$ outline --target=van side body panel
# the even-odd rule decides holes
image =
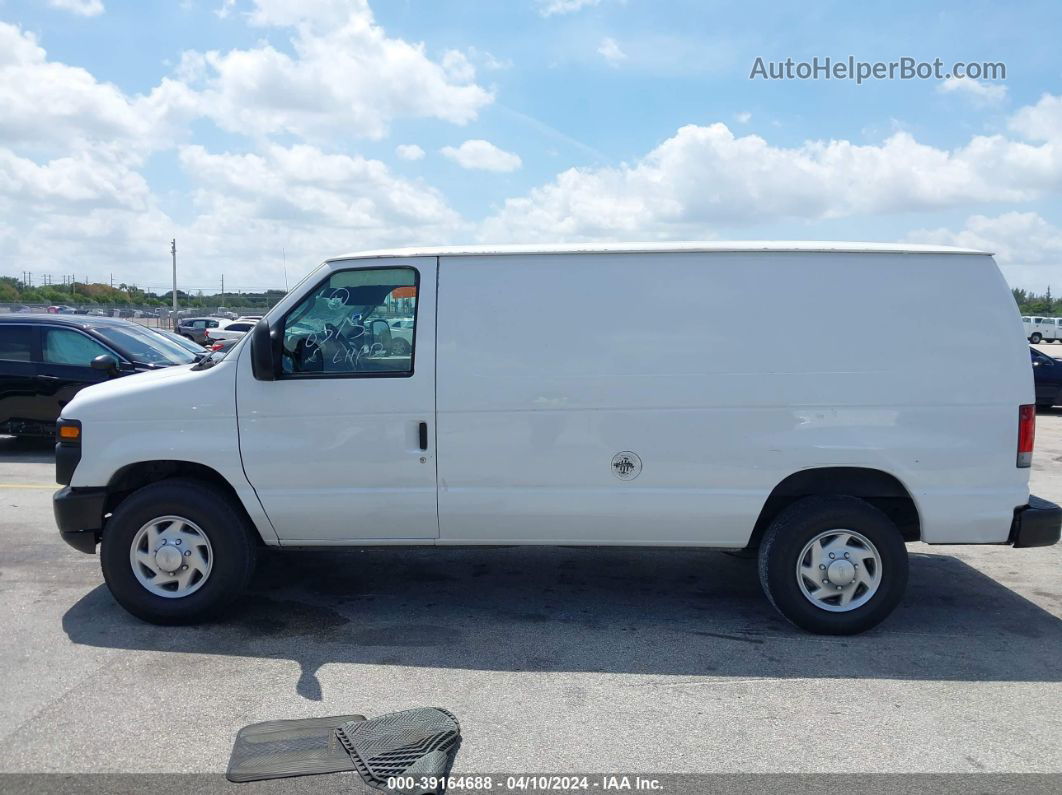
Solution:
[[[771,489],[794,472],[817,467],[862,467],[889,472],[909,490],[919,510],[923,539],[932,543],[1004,543],[1016,508],[1028,501],[1028,471],[1015,467],[1018,405],[1033,402],[1032,378],[1018,312],[992,258],[975,254],[832,252],[663,252],[440,257],[437,344],[437,434],[440,543],[614,544],[744,546]],[[942,301],[959,291],[977,317],[967,333],[943,346],[934,344]],[[620,480],[611,464],[623,452],[636,452],[643,470],[631,480]],[[773,337],[747,335],[749,311],[772,317]]]

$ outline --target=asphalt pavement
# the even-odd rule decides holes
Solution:
[[[204,627],[160,628],[141,623],[116,606],[102,581],[97,557],[77,553],[60,542],[51,515],[52,449],[0,440],[0,773],[222,773],[238,728],[256,721],[350,713],[373,715],[416,706],[444,706],[460,718],[465,739],[453,774],[621,771],[632,773],[1062,773],[1062,547],[1016,550],[1004,546],[912,547],[910,588],[901,606],[885,624],[859,637],[837,638],[805,635],[778,617],[760,591],[754,562],[711,550],[536,548],[389,548],[265,555],[250,592],[223,621]],[[1062,502],[1062,411],[1040,415],[1032,488],[1043,497]],[[36,780],[7,778],[29,789]]]

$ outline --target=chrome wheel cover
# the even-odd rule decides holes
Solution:
[[[137,580],[149,593],[165,598],[183,598],[199,590],[207,581],[212,570],[214,559],[209,539],[199,526],[184,517],[169,515],[153,519],[141,527],[134,536],[130,548],[130,564]]]
[[[882,577],[882,562],[880,554],[872,542],[862,534],[849,529],[830,529],[818,534],[805,545],[797,560],[795,573],[802,593],[816,607],[825,611],[841,613],[857,609],[868,602],[878,590]]]

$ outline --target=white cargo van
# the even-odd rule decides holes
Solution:
[[[905,542],[1046,545],[1058,541],[1062,509],[1028,494],[1035,414],[1032,374],[1012,296],[989,254],[951,248],[849,244],[696,243],[593,246],[430,248],[359,253],[328,260],[296,287],[221,361],[145,374],[86,388],[64,408],[58,430],[56,518],[64,539],[84,553],[99,547],[104,576],[118,603],[145,620],[162,623],[192,622],[214,613],[246,586],[259,546],[289,548],[378,545],[606,545],[741,548],[758,551],[760,580],[772,604],[793,623],[817,633],[855,633],[881,622],[903,597],[908,570]],[[939,295],[958,293],[978,320],[942,354],[930,341],[938,334]],[[745,319],[751,306],[788,330],[765,346],[749,346]],[[408,346],[396,346],[392,312],[413,320]],[[873,346],[837,329],[863,326],[870,319],[878,331]]]
[[[1050,319],[1038,316],[1022,316],[1022,320],[1026,339],[1031,343],[1036,344],[1047,339],[1049,333],[1054,333],[1054,329],[1049,329],[1047,324]]]
[[[1040,321],[1035,327],[1033,333],[1029,335],[1032,342],[1056,342],[1062,339],[1062,318],[1043,317],[1037,319]],[[1039,333],[1042,338],[1038,340],[1033,340],[1032,337],[1034,333]]]

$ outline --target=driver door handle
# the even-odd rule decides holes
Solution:
[[[422,451],[426,451],[428,448],[428,426],[426,422],[419,422],[419,446]]]

